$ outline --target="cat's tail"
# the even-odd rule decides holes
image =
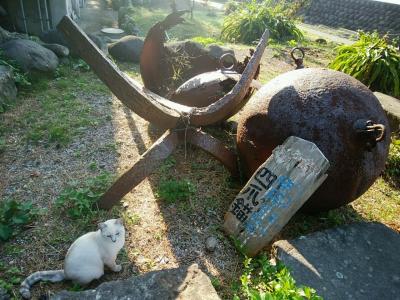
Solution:
[[[39,271],[32,274],[25,279],[21,284],[20,290],[19,291],[21,295],[24,299],[29,299],[31,298],[30,289],[34,284],[40,281],[44,281],[55,282],[63,281],[65,278],[64,270],[52,270],[50,271]]]

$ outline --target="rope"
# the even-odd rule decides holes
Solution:
[[[189,129],[190,125],[190,119],[191,113],[182,113],[182,118],[184,125],[185,123],[184,134],[184,155],[185,161],[187,158],[187,130]]]

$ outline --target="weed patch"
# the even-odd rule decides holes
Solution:
[[[294,40],[299,41],[303,39],[304,37],[301,31],[295,25],[294,21],[283,15],[281,11],[272,9],[266,0],[266,1],[259,3],[255,1],[244,3],[232,13],[225,17],[221,33],[222,39],[229,41],[250,44],[256,42],[262,35],[264,31],[268,28],[272,40],[279,41],[285,41]]]
[[[96,201],[100,198],[110,185],[113,177],[108,173],[104,173],[89,179],[83,183],[72,183],[70,187],[61,192],[56,201],[56,206],[63,212],[67,213],[68,216],[73,219],[91,219],[95,215],[98,210],[96,206]]]
[[[4,263],[0,262],[0,288],[2,288],[8,292],[9,293],[13,292],[12,291],[13,287],[20,284],[22,280],[22,272],[16,267],[12,267],[10,268],[6,267]]]
[[[272,265],[269,261],[266,255],[262,255],[255,258],[245,258],[244,263],[244,271],[240,278],[240,282],[233,283],[232,289],[234,293],[234,300],[247,299],[256,300],[260,299],[277,300],[288,300],[303,299],[322,300],[322,298],[317,295],[315,290],[309,287],[297,286],[295,281],[288,270],[283,264],[278,262],[276,265]]]
[[[20,66],[16,61],[12,60],[11,60],[5,56],[4,55],[2,51],[0,51],[0,65],[3,65],[8,67],[12,70],[13,74],[13,78],[15,82],[18,86],[22,86],[26,87],[31,85],[31,83],[27,73],[22,70]]]
[[[163,200],[164,200],[169,204],[175,203],[177,201],[187,200],[196,193],[196,187],[188,180],[177,180],[173,179],[171,180],[162,180],[159,185],[157,192],[157,196]]]
[[[37,211],[33,207],[31,202],[20,203],[14,200],[6,200],[1,202],[0,203],[0,241],[6,241],[12,237],[20,228],[32,222],[37,215]]]

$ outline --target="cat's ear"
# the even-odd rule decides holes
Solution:
[[[102,230],[107,227],[107,224],[103,223],[99,223],[98,225],[98,229]]]
[[[119,218],[115,220],[115,224],[122,225],[123,225],[123,221],[122,218]]]

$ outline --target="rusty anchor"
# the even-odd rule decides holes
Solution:
[[[231,90],[210,105],[204,107],[188,106],[173,102],[153,92],[127,76],[108,58],[104,55],[71,18],[65,16],[58,25],[59,30],[64,33],[65,38],[75,49],[81,57],[122,103],[141,117],[160,128],[168,129],[141,157],[134,165],[117,180],[98,202],[100,208],[109,209],[138,184],[162,164],[163,160],[169,156],[179,144],[187,142],[197,146],[214,156],[233,174],[237,174],[237,156],[221,142],[198,128],[228,119],[244,106],[248,99],[248,95],[253,80],[258,72],[260,61],[266,47],[269,35],[268,30],[264,32],[253,54],[240,77]],[[157,78],[151,77],[156,73],[149,71],[150,76],[144,78],[145,85],[156,88]],[[157,25],[162,29],[177,22],[167,17],[167,22]]]

